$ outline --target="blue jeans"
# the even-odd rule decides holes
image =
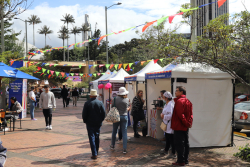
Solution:
[[[98,155],[99,147],[100,139],[99,141],[100,129],[99,125],[98,127],[88,126],[87,124],[87,128],[89,140],[91,148],[92,154],[93,156],[97,156]]]
[[[112,140],[112,143],[110,143],[114,146],[115,146],[116,136],[118,129],[119,125],[120,127],[122,132],[123,144],[123,149],[127,149],[127,132],[128,116],[126,115],[121,115],[120,118],[120,122],[114,123],[113,124]]]
[[[30,114],[32,120],[34,117],[34,115],[35,103],[36,102],[30,99],[29,103],[30,105]]]

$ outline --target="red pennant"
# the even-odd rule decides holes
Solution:
[[[50,75],[47,77],[50,78],[52,76]]]
[[[63,72],[61,72],[62,77],[64,77],[65,73]]]
[[[108,35],[103,35],[105,36],[101,36],[98,41],[98,45],[99,45],[101,40],[107,36]]]
[[[156,20],[151,22],[150,22],[145,25],[142,29],[142,33],[143,32],[151,25],[156,22],[158,21]]]
[[[66,78],[64,79],[66,79],[70,78],[68,77]]]
[[[169,22],[171,25],[173,18],[174,20],[174,17],[178,15],[182,15],[184,13],[182,12],[174,15],[169,16]]]
[[[131,71],[129,70],[131,69],[128,64],[127,69],[127,71]]]
[[[11,66],[13,65],[14,61],[12,61],[10,62]]]
[[[41,76],[45,73],[43,73],[39,76]]]
[[[99,67],[100,68],[104,66],[104,64],[100,64]]]
[[[155,59],[154,62],[155,65],[159,59]]]
[[[41,67],[37,67],[38,71],[42,69]]]
[[[218,0],[218,8],[220,8],[226,1],[227,0]]]

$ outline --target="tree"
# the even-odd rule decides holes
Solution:
[[[41,34],[45,34],[45,47],[46,45],[46,36],[47,34],[51,34],[54,32],[51,30],[50,29],[48,26],[44,25],[45,26],[41,27],[42,28],[38,30],[38,33]]]
[[[69,38],[68,32],[70,32],[67,30],[69,29],[64,26],[62,26],[58,33],[60,33],[58,37],[59,39],[60,37],[63,41],[63,48],[64,46],[63,51],[63,61],[65,61],[65,53],[64,40]]]
[[[63,19],[60,20],[64,22],[64,24],[67,23],[67,30],[68,28],[68,23],[75,23],[75,18],[74,20],[73,15],[69,14],[66,13],[64,17],[63,15]],[[68,62],[69,60],[69,48],[68,50]],[[68,38],[67,40],[67,48],[68,46]],[[67,34],[68,36],[68,33]]]
[[[74,26],[71,30],[71,33],[74,34],[75,38],[75,44],[76,42],[76,34],[82,33],[81,32],[79,28],[76,27],[78,26]]]
[[[80,31],[84,32],[83,33],[83,39],[82,40],[84,41],[86,33],[86,32],[90,31],[90,27],[85,23],[81,25],[83,26],[80,27]]]
[[[42,23],[40,19],[37,15],[31,15],[31,17],[28,17],[28,21],[30,24],[31,25],[32,23],[33,27],[33,44],[35,47],[35,38],[34,25],[37,24]]]

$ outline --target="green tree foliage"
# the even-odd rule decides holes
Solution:
[[[46,45],[46,37],[48,34],[52,34],[54,32],[51,30],[50,29],[47,25],[42,26],[44,27],[40,27],[42,28],[38,30],[39,35],[40,34],[44,34],[45,36],[45,47]]]

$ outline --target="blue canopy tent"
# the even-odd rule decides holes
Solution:
[[[23,72],[9,66],[1,62],[0,63],[0,77],[3,78],[9,78],[24,79],[39,80],[41,80],[37,78]]]

